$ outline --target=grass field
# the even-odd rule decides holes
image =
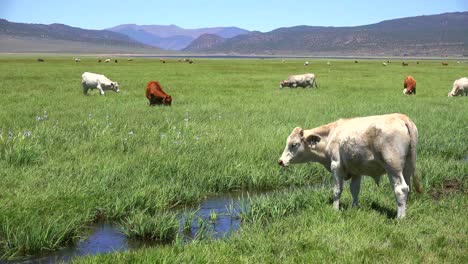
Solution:
[[[468,263],[468,225],[466,219],[468,204],[466,192],[468,170],[467,155],[468,98],[446,98],[453,81],[468,74],[468,64],[451,63],[442,67],[439,61],[410,61],[406,68],[398,60],[383,68],[379,60],[341,61],[310,60],[309,67],[303,67],[303,60],[259,59],[196,59],[194,64],[178,63],[174,58],[163,64],[156,59],[135,59],[131,63],[122,58],[117,64],[97,63],[95,58],[82,58],[81,63],[74,63],[71,58],[45,57],[46,63],[37,63],[34,58],[2,57],[0,65],[0,261],[62,247],[80,238],[86,225],[103,217],[125,226],[139,224],[149,233],[171,223],[171,208],[195,203],[207,195],[239,190],[276,191],[253,200],[240,232],[224,240],[199,240],[186,244],[167,233],[169,244],[141,250],[76,259],[82,263],[183,262],[187,263],[352,262],[391,262]],[[352,209],[348,185],[342,197],[343,209],[337,213],[330,204],[331,187],[305,191],[280,191],[288,187],[331,183],[331,175],[318,164],[305,164],[282,169],[275,163],[283,150],[286,138],[294,127],[313,128],[340,118],[381,114],[395,112],[406,114],[415,122],[419,131],[417,167],[425,192],[411,195],[406,220],[394,220],[396,205],[386,176],[380,188],[367,178],[363,180],[360,209]],[[95,89],[89,96],[82,96],[81,75],[84,71],[101,73],[120,84],[120,94],[109,91],[101,97]],[[149,107],[144,94],[145,84],[151,80],[158,80],[173,98],[172,107]],[[317,75],[318,89],[278,89],[279,81],[290,75],[311,72]],[[402,96],[403,78],[411,74],[417,81],[417,96]]]

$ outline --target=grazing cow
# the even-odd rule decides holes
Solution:
[[[133,59],[127,59],[127,61],[133,61]]]
[[[118,63],[118,60],[116,59],[113,61],[116,63]]]
[[[457,95],[464,96],[462,95],[468,96],[468,78],[464,77],[454,81],[452,90],[448,93],[448,97],[459,96]]]
[[[309,64],[309,62],[307,60],[305,63],[304,61],[304,66],[308,66]]]
[[[409,64],[410,63],[402,62],[402,66],[408,66]]]
[[[193,60],[189,60],[189,64],[193,64],[195,62]]]
[[[444,66],[448,66],[448,62],[442,62],[441,64]]]
[[[353,199],[353,206],[358,206],[358,198],[360,189],[361,175],[372,176],[378,185],[382,174],[387,173],[394,192],[397,204],[397,218],[403,218],[406,213],[406,203],[410,187],[410,180],[412,176],[417,192],[422,192],[415,170],[416,162],[416,149],[418,137],[417,127],[405,114],[393,114],[343,119],[332,123],[308,130],[296,127],[287,139],[286,146],[277,164],[286,167],[294,163],[317,162],[321,164],[332,173],[335,181],[333,192],[333,207],[338,210],[340,197],[343,190],[344,180],[351,179],[350,188]]]
[[[329,66],[332,64],[328,61],[326,64]]]
[[[37,61],[40,62],[45,62],[45,60],[41,58],[38,58]]]
[[[416,95],[416,80],[411,76],[407,76],[404,80],[404,85],[403,94],[407,94],[410,95],[412,94]]]
[[[98,59],[98,63],[101,63],[103,61],[100,59]]]
[[[106,60],[103,62],[108,63],[110,62],[110,59],[104,59]]]
[[[318,88],[316,81],[316,79],[315,74],[311,73],[307,73],[309,74],[294,75],[290,75],[287,80],[284,80],[280,82],[280,88],[286,87],[290,87],[295,88],[299,86],[304,88],[310,85],[312,89],[313,88],[315,84],[315,87]]]
[[[149,101],[150,106],[157,105],[168,105],[170,106],[172,102],[172,98],[171,95],[166,94],[162,89],[160,83],[156,81],[151,81],[147,83],[146,92],[146,96]]]
[[[91,89],[98,89],[101,95],[104,95],[104,90],[112,90],[116,92],[119,92],[119,84],[116,82],[114,82],[109,79],[105,76],[104,75],[87,72],[82,73],[82,81],[83,91],[84,95],[87,95],[88,90]]]
[[[385,62],[382,63],[383,66],[387,66],[388,64]]]
[[[80,62],[82,60],[79,58],[75,58],[75,60],[74,58],[75,62]]]
[[[357,59],[356,61],[355,59],[354,63],[358,63]]]

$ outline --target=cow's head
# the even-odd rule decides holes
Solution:
[[[287,87],[290,85],[289,81],[287,80],[282,80],[280,83],[280,88]]]
[[[297,126],[287,138],[286,146],[278,162],[279,165],[285,167],[295,163],[302,163],[307,161],[307,154],[314,150],[322,138],[316,134],[304,135],[304,130]]]
[[[119,84],[116,82],[112,82],[111,85],[112,90],[116,91],[114,92],[119,92],[120,91],[119,88]]]
[[[448,97],[451,97],[459,95],[462,92],[461,89],[459,89],[457,84],[455,82],[452,89],[448,94]]]
[[[163,104],[170,105],[171,105],[172,101],[172,99],[171,95],[167,95],[163,100]]]

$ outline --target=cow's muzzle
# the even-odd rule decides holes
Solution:
[[[283,167],[287,167],[287,165],[282,161],[284,160],[279,159],[278,162],[279,165]]]

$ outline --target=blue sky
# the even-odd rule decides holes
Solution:
[[[162,1],[140,0],[131,0],[127,1],[111,0],[0,0],[0,17],[15,22],[51,24],[60,23],[88,29],[102,29],[126,23],[167,25],[173,24],[186,28],[213,27],[218,26],[235,26],[251,30],[268,31],[281,27],[286,27],[300,25],[323,26],[352,26],[369,24],[391,19],[404,17],[435,14],[447,12],[468,11],[468,0],[365,0],[361,1],[343,0],[314,1],[310,0],[233,0],[229,1],[221,0],[166,0]]]

